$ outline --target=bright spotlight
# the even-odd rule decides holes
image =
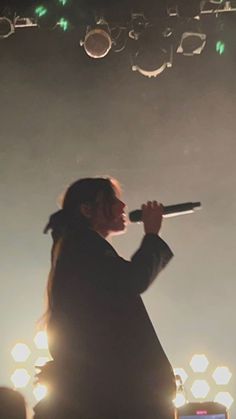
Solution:
[[[184,384],[188,377],[188,376],[186,372],[183,368],[174,368],[174,371],[175,375],[179,375],[181,378],[183,384]]]
[[[0,39],[3,39],[8,37],[14,33],[15,31],[15,29],[12,21],[9,19],[5,17],[0,17]]]
[[[216,384],[220,385],[224,385],[228,384],[232,376],[232,374],[229,369],[230,368],[226,367],[222,366],[223,367],[217,367],[212,375],[216,383]]]
[[[194,397],[202,399],[206,397],[209,392],[210,388],[206,380],[195,380],[191,388],[191,391]]]
[[[11,352],[13,359],[17,362],[23,362],[27,360],[31,352],[29,348],[26,344],[22,343],[17,343],[13,348]]]
[[[194,372],[205,372],[208,366],[209,362],[206,356],[207,355],[201,354],[194,354],[190,362],[190,365]]]
[[[11,380],[13,383],[15,388],[21,388],[26,387],[30,379],[30,375],[28,373],[26,369],[22,368],[18,369],[17,368],[11,376]]]
[[[36,400],[39,401],[43,399],[47,394],[47,387],[44,385],[39,384],[33,389],[33,393],[34,395]]]
[[[216,402],[220,403],[229,409],[230,409],[231,406],[234,400],[230,393],[228,392],[218,392],[214,400]]]
[[[95,27],[91,28],[87,28],[87,32],[83,41],[80,41],[80,45],[83,46],[88,56],[95,58],[103,58],[108,54],[111,49],[112,45],[112,41],[108,24],[104,20],[100,20]]]
[[[177,391],[175,399],[173,401],[174,406],[177,408],[184,406],[186,403],[187,402],[186,399],[185,395],[182,393],[178,393]]]
[[[38,349],[48,349],[48,342],[47,335],[45,331],[40,331],[35,335],[34,342],[35,344]]]

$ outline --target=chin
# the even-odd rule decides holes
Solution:
[[[127,229],[127,225],[123,223],[121,223],[123,224],[115,227],[117,228],[112,229],[111,234],[114,235],[119,235],[125,233]]]

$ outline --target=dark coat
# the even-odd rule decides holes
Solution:
[[[59,395],[81,412],[83,418],[114,418],[121,419],[126,418],[134,419],[138,417],[145,419],[174,417],[172,401],[175,389],[174,378],[171,366],[157,337],[140,296],[147,288],[172,257],[172,252],[164,241],[155,234],[146,234],[141,245],[129,262],[119,256],[111,245],[97,233],[90,230],[82,234],[74,233],[73,237],[66,238],[63,243],[61,253],[56,266],[54,286],[52,290],[53,300],[53,308],[50,326],[50,350],[54,360],[54,371],[51,375]]]

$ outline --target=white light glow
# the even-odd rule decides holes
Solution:
[[[199,398],[204,399],[207,395],[210,389],[210,388],[206,380],[195,380],[191,388],[191,391],[193,395],[195,398]]]
[[[27,370],[23,368],[20,368],[15,370],[11,377],[11,381],[13,382],[15,388],[21,388],[26,387],[30,379],[30,375],[28,374]]]
[[[11,354],[13,358],[16,362],[25,362],[28,358],[31,352],[29,348],[26,344],[22,343],[17,343],[13,348],[11,352]]]
[[[41,367],[45,365],[49,360],[50,362],[50,358],[46,356],[40,356],[42,357],[38,357],[36,360],[34,365],[37,367]]]
[[[201,354],[194,354],[190,362],[190,365],[194,372],[205,372],[208,366],[209,362],[206,356],[207,355]]]
[[[47,392],[47,387],[44,385],[39,384],[34,388],[33,393],[34,395],[36,400],[39,401],[41,400],[46,396]]]
[[[216,402],[220,403],[225,406],[229,409],[231,406],[234,400],[230,393],[228,392],[219,392],[216,396],[214,400]]]
[[[223,366],[221,367],[217,367],[212,375],[216,383],[216,384],[220,385],[224,385],[228,384],[232,376],[232,374],[229,369],[228,367]]]
[[[48,349],[48,342],[47,335],[45,331],[40,331],[35,335],[34,342],[35,344],[38,349]]]
[[[177,408],[178,408],[186,404],[186,398],[184,394],[182,393],[178,393],[177,392],[176,397],[173,401],[174,406]]]

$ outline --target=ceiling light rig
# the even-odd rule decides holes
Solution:
[[[131,69],[142,75],[150,78],[159,76],[164,70],[173,67],[173,57],[175,53],[187,56],[200,55],[204,49],[207,41],[207,30],[202,30],[202,17],[216,15],[216,25],[220,14],[236,12],[236,0],[167,0],[166,12],[159,16],[149,16],[148,12],[134,10],[129,12],[117,22],[116,17],[105,10],[95,10],[85,2],[82,8],[76,0],[34,0],[34,5],[20,14],[19,10],[0,9],[0,40],[9,37],[19,29],[34,27],[51,30],[58,29],[64,32],[74,29],[79,31],[80,43],[89,58],[98,59],[104,58],[112,51],[117,53],[127,49],[131,59]],[[216,40],[215,49],[220,56],[224,53],[225,45],[221,30],[221,37]],[[167,3],[171,2],[171,6]]]
[[[160,30],[159,27],[149,25],[146,21],[145,17],[143,17],[143,29],[139,24],[138,30],[132,29],[129,35],[135,42],[131,56],[132,62],[132,70],[137,71],[144,76],[151,78],[159,76],[166,68],[172,67],[173,57],[173,49],[171,41],[172,34],[171,29],[167,28]]]
[[[15,32],[14,24],[13,23],[10,19],[6,17],[1,17],[0,15],[0,39],[8,38],[10,36]]]
[[[110,28],[108,24],[104,18],[98,18],[94,26],[87,26],[85,35],[84,39],[80,41],[80,45],[84,47],[84,49],[89,57],[97,59],[105,57],[109,52],[111,50],[113,41],[112,41]]]

